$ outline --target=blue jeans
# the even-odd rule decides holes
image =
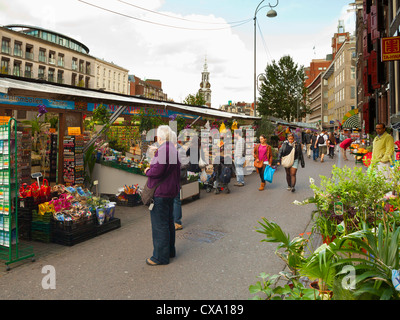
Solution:
[[[313,160],[317,160],[317,159],[319,156],[319,150],[318,146],[316,149],[314,146],[313,153]]]
[[[182,209],[181,204],[180,193],[178,193],[178,195],[174,198],[173,207],[173,212],[174,222],[180,225],[182,225]]]
[[[153,248],[153,255],[151,260],[159,264],[169,264],[170,257],[174,257],[176,253],[175,248],[175,228],[173,214],[173,208],[174,198],[168,198],[154,197],[154,208],[150,211],[152,228]]]
[[[234,160],[236,171],[236,178],[238,183],[243,183],[244,185],[244,169],[243,167],[245,162],[245,158],[243,157],[237,157],[239,158],[235,158]]]

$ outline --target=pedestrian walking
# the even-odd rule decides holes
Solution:
[[[149,207],[150,211],[152,233],[153,245],[153,254],[150,258],[146,259],[146,263],[152,266],[168,264],[171,258],[176,256],[175,241],[175,228],[173,214],[173,208],[174,198],[178,195],[180,186],[180,165],[178,157],[178,153],[174,145],[170,140],[172,130],[168,126],[164,125],[157,128],[157,137],[158,147],[150,164],[150,167],[145,170],[145,174],[148,178],[147,186],[152,189],[158,185],[154,193],[153,204]]]
[[[346,153],[347,149],[351,144],[352,143],[352,139],[350,138],[346,138],[348,139],[344,139],[339,145],[343,159],[346,161],[348,160]]]
[[[393,163],[393,157],[395,146],[393,137],[386,132],[386,125],[383,123],[377,123],[376,126],[376,131],[377,135],[373,141],[373,146],[371,164],[372,168],[375,168],[377,171],[382,173],[387,181],[391,180],[390,179],[390,167]]]
[[[312,138],[312,134],[310,129],[307,129],[304,137],[304,141],[306,146],[306,153],[308,158],[311,158],[311,152]]]
[[[245,141],[243,137],[242,136],[242,130],[235,130],[234,133],[234,142],[235,146],[234,153],[234,163],[236,171],[236,177],[237,181],[234,185],[239,187],[244,186],[245,183],[244,178],[244,174],[245,152]]]
[[[336,140],[334,134],[331,132],[330,131],[327,142],[328,152],[330,158],[333,159],[334,155],[335,148],[336,142]]]
[[[260,143],[255,146],[253,151],[253,155],[255,160],[255,166],[260,176],[261,182],[261,184],[259,190],[260,191],[264,190],[265,186],[264,173],[265,168],[267,164],[272,165],[272,150],[271,146],[267,144],[267,141],[265,135],[261,134],[259,140],[260,138]]]
[[[316,146],[319,150],[319,155],[321,159],[321,162],[324,162],[324,157],[326,153],[327,155],[327,146],[326,141],[328,140],[328,136],[326,134],[326,130],[323,129],[319,135],[318,136],[316,142]]]
[[[296,178],[297,170],[300,162],[301,167],[304,168],[305,164],[302,149],[300,144],[294,141],[294,137],[293,134],[289,134],[286,141],[282,145],[279,151],[277,164],[280,165],[282,157],[289,155],[293,148],[295,148],[295,152],[293,165],[289,168],[285,168],[286,174],[286,180],[288,185],[287,190],[295,193]]]
[[[319,156],[319,149],[317,145],[316,147],[316,144],[318,136],[317,132],[314,132],[311,138],[311,146],[313,153],[313,160],[316,162]]]

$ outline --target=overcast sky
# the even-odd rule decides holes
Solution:
[[[0,25],[25,24],[47,28],[79,40],[89,47],[91,55],[116,64],[129,70],[129,74],[133,74],[142,79],[161,79],[164,92],[176,102],[182,102],[188,94],[195,94],[200,87],[201,78],[205,57],[207,58],[212,94],[212,107],[216,108],[229,102],[253,102],[254,52],[254,13],[261,0],[44,0],[0,0]],[[325,58],[331,51],[331,38],[337,30],[338,20],[344,20],[346,30],[353,33],[355,28],[355,12],[348,12],[350,0],[273,0],[263,2],[257,14],[257,74],[262,73],[267,65],[273,61],[277,61],[284,55],[290,55],[298,65],[308,66],[312,59]],[[268,4],[274,7],[278,15],[274,18],[265,17],[269,9]]]

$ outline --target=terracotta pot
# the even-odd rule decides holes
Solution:
[[[320,290],[319,286],[319,282],[318,280],[314,280],[309,284],[310,288],[314,289],[319,291],[319,295],[320,295],[322,300],[330,300],[332,298],[333,294],[333,292],[329,290],[323,291],[325,290]]]

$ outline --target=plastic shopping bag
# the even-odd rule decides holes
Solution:
[[[266,165],[264,172],[264,180],[270,183],[272,183],[273,179],[273,175],[274,175],[276,169],[275,169],[268,165]]]

